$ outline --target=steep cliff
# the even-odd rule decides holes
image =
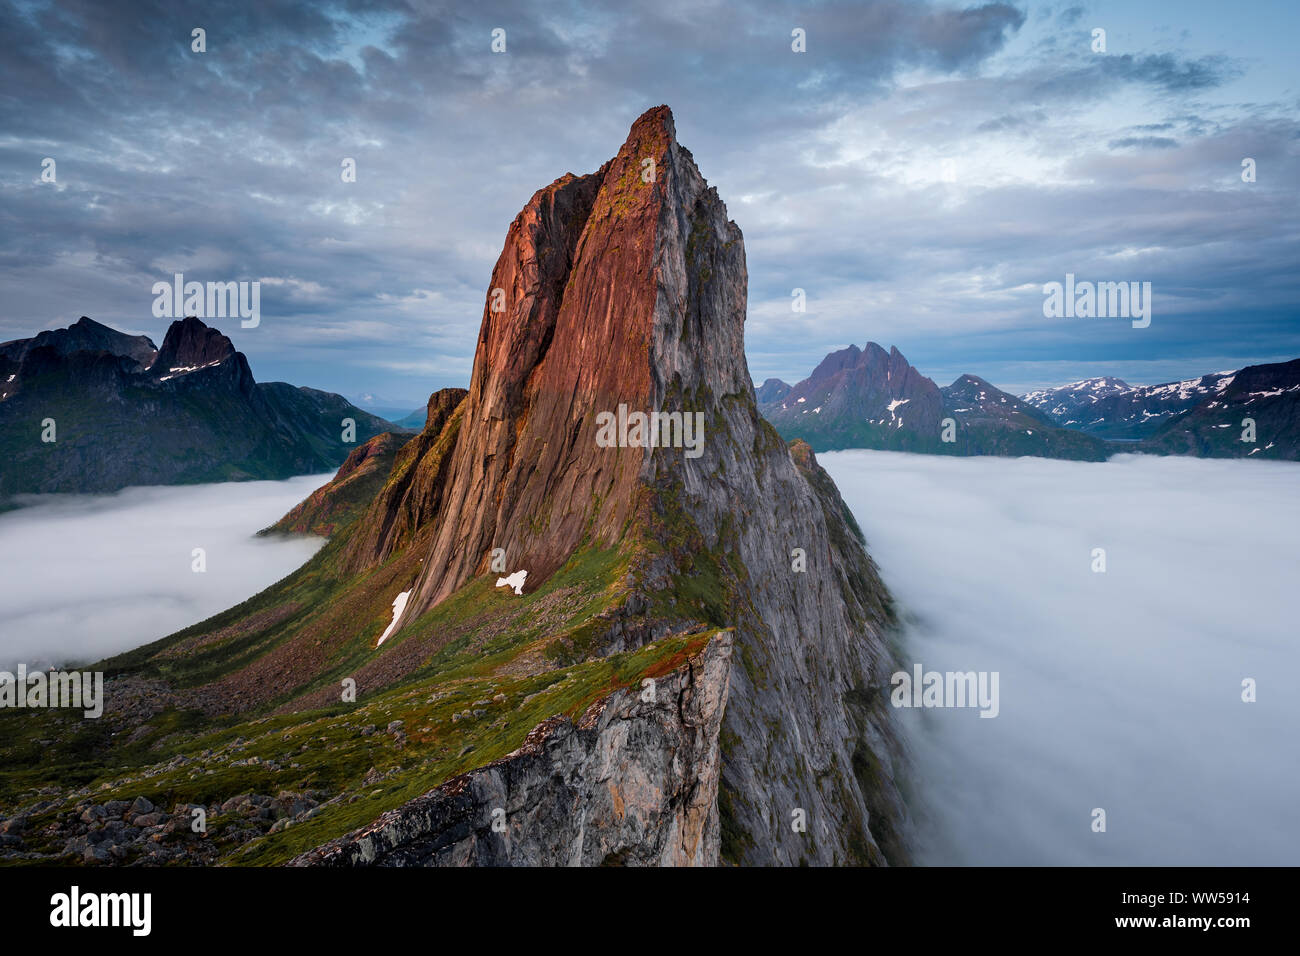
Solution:
[[[590,177],[567,176],[537,193],[511,226],[488,293],[469,394],[455,413],[457,436],[438,456],[437,524],[397,633],[489,569],[495,551],[508,571],[527,570],[525,590],[537,587],[582,548],[622,548],[628,572],[615,583],[611,605],[590,623],[577,650],[597,655],[627,650],[663,634],[705,627],[732,628],[736,654],[722,728],[721,859],[758,864],[880,863],[905,860],[905,811],[894,780],[902,757],[886,711],[888,597],[834,487],[809,454],[802,469],[759,412],[743,352],[747,278],[742,235],[676,138],[671,112],[662,106],[638,118],[617,157]],[[701,422],[700,446],[604,446],[596,440],[601,417],[622,407]]]
[[[147,764],[98,782],[106,794],[140,786],[222,809],[258,787],[310,793],[317,806],[260,833],[237,825],[205,850],[228,862],[367,864],[563,863],[817,865],[906,862],[909,819],[898,789],[905,762],[888,707],[890,600],[843,501],[807,446],[789,447],[760,415],[744,355],[747,274],[742,234],[676,137],[671,111],[661,106],[639,117],[615,158],[590,176],[565,176],[535,194],[511,225],[487,291],[469,389],[435,393],[423,431],[396,451],[382,439],[365,448],[282,526],[330,532],[330,540],[305,567],[228,612],[106,663],[109,697],[136,701],[111,740],[160,741],[192,765],[149,764],[146,743],[123,753]],[[200,709],[220,727],[175,733],[171,705]],[[54,763],[81,750],[61,738],[48,745]]]
[[[594,702],[576,722],[555,716],[533,728],[516,752],[458,777],[384,815],[370,825],[293,859],[291,865],[357,866],[504,865],[711,865],[718,859],[720,829],[717,808],[719,729],[727,700],[731,650],[731,635],[719,632],[698,655],[648,689],[622,690]]]

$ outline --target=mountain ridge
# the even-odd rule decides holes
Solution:
[[[273,382],[256,383],[246,358],[226,336],[193,316],[171,322],[160,348],[145,336],[129,336],[84,317],[71,327],[0,345],[0,452],[6,463],[0,474],[0,496],[36,493],[106,493],[137,485],[281,478],[335,469],[358,442],[395,427],[330,393]],[[344,419],[352,419],[355,433],[349,442]]]
[[[807,440],[819,451],[862,448],[959,455],[1026,455],[1098,462],[1118,453],[1180,454],[1197,456],[1300,460],[1300,361],[1257,365],[1154,386],[1132,386],[1117,377],[1104,376],[1031,391],[1018,398],[971,374],[962,375],[942,389],[913,369],[899,353],[869,342],[863,350],[853,346],[830,352],[805,380],[793,385],[771,378],[756,390],[764,414],[787,439]]]

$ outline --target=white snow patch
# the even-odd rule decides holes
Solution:
[[[169,369],[170,374],[160,377],[159,381],[165,381],[183,374],[210,367],[220,364],[224,360],[218,359],[203,365],[183,367],[173,367]]]
[[[394,632],[403,613],[411,591],[409,590],[400,593],[394,600],[392,604],[393,615],[390,623],[386,629],[380,637],[376,646],[382,645],[387,638]]]
[[[506,577],[501,577],[497,579],[495,587],[510,587],[516,595],[521,595],[523,585],[528,573],[526,570],[521,569]]]

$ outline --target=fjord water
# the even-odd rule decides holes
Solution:
[[[111,495],[58,495],[24,496],[26,506],[0,515],[0,549],[5,573],[0,576],[0,669],[12,671],[20,661],[29,667],[72,662],[88,663],[155,640],[237,604],[296,569],[317,551],[323,538],[254,537],[333,476],[313,474],[280,481],[232,482],[205,485],[133,487]],[[206,571],[193,571],[195,548],[203,548]]]
[[[1230,865],[1300,863],[1300,766],[1296,744],[1300,723],[1300,466],[1291,463],[1123,456],[1101,463],[1022,459],[931,457],[887,452],[851,451],[819,455],[859,522],[904,617],[902,664],[907,669],[1000,672],[1000,713],[990,720],[973,709],[899,709],[917,764],[916,790],[923,800],[920,862],[945,864]],[[1257,681],[1257,702],[1242,702],[1242,681]],[[1106,832],[1091,829],[1096,807],[1106,811]],[[1093,572],[1095,548],[1105,548],[1106,571]]]

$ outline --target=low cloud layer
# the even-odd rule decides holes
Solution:
[[[276,521],[330,476],[304,476],[282,481],[237,482],[194,486],[132,488],[111,496],[40,496],[37,504],[0,515],[0,552],[5,555],[5,573],[0,579],[0,669],[12,670],[21,661],[30,667],[70,661],[88,663],[155,640],[235,605],[291,572],[312,556],[322,543],[320,538],[258,539],[254,533]],[[206,573],[192,571],[193,549],[205,550]]]
[[[1294,758],[1300,703],[1292,678],[1300,672],[1300,646],[1297,642],[1300,519],[1295,490],[1300,471],[1294,464],[1124,456],[1102,464],[1028,459],[948,458],[856,451],[819,455],[861,524],[870,548],[907,621],[904,665],[940,671],[999,671],[1000,715],[987,720],[971,709],[899,710],[918,756],[919,784],[931,817],[922,823],[923,863],[1016,865],[1295,865],[1300,858],[1300,821],[1295,814],[1300,768]],[[1258,681],[1258,702],[1242,703],[1242,679]],[[1107,832],[1091,832],[1093,808],[1107,811]],[[1106,549],[1107,571],[1092,572],[1093,548]]]

